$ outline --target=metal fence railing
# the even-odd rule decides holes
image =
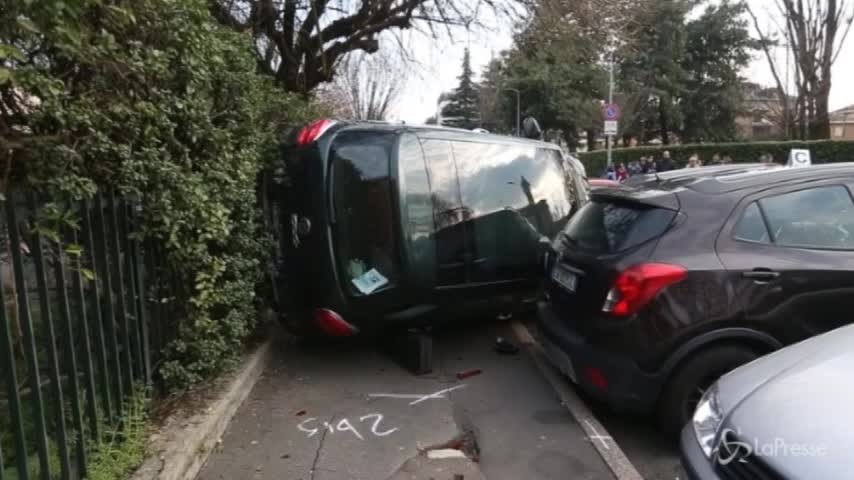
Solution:
[[[125,408],[151,383],[152,356],[169,338],[160,320],[168,316],[156,302],[147,303],[143,279],[165,275],[167,271],[158,260],[156,245],[141,241],[136,202],[109,194],[78,202],[48,202],[31,195],[6,194],[0,214],[0,386],[0,479],[84,479],[91,446],[97,444],[106,431],[120,430]],[[158,322],[150,323],[147,311],[159,314]]]

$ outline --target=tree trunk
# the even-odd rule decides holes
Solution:
[[[592,151],[596,149],[596,133],[597,133],[595,129],[586,129],[586,135],[588,147],[588,151]]]
[[[572,128],[564,128],[562,131],[565,142],[567,143],[567,147],[570,152],[576,152],[578,148],[578,139],[574,129]]]
[[[826,139],[830,138],[829,100],[829,78],[828,83],[821,85],[815,93],[815,113],[810,126],[810,138],[818,140]]]
[[[659,114],[660,132],[661,140],[663,145],[669,145],[670,143],[669,134],[670,130],[668,110],[669,104],[669,98],[661,97],[659,100]]]

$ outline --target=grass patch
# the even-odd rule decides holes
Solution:
[[[126,414],[119,428],[105,431],[102,441],[92,447],[88,464],[87,480],[118,480],[126,478],[133,470],[141,464],[144,458],[148,420],[146,405],[146,396],[142,393],[144,389],[137,389],[136,396],[127,403],[125,410]]]

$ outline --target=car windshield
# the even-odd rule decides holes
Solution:
[[[392,208],[391,185],[389,161],[394,138],[393,134],[374,132],[343,132],[335,138],[331,150],[335,222],[334,233],[340,268],[345,274],[349,290],[355,295],[366,295],[393,284],[398,272],[397,253],[393,229],[394,219]]]
[[[570,221],[563,232],[563,240],[568,241],[575,248],[597,254],[607,254],[620,252],[639,245],[662,234],[670,224],[677,212],[632,202],[594,200],[581,209]]]

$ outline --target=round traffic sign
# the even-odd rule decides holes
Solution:
[[[618,105],[613,103],[603,105],[602,110],[603,120],[609,121],[618,120],[620,115],[620,109]]]

